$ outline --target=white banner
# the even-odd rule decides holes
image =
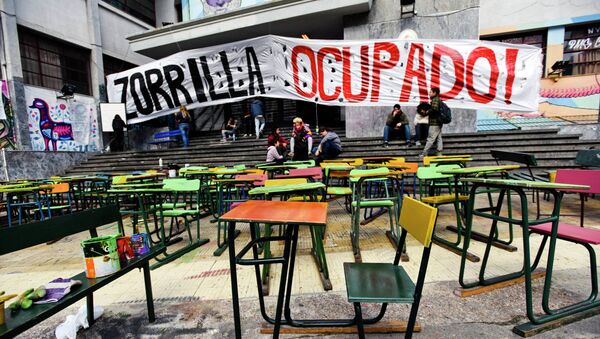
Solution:
[[[130,70],[108,76],[108,101],[125,103],[130,123],[136,123],[172,113],[182,104],[189,108],[227,103],[257,96],[302,100],[337,106],[390,106],[397,103],[412,105],[429,100],[428,90],[433,87],[440,88],[442,98],[451,107],[458,108],[532,112],[537,111],[539,86],[542,70],[541,49],[533,46],[470,40],[308,40],[269,36],[205,48],[184,51]]]

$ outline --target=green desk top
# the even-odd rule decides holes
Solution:
[[[326,169],[332,171],[349,171],[355,168],[355,166],[347,165],[349,164],[333,163],[321,163],[321,168]]]
[[[578,189],[583,190],[588,189],[591,187],[583,185],[565,184],[542,182],[538,181],[518,180],[496,179],[470,178],[466,178],[461,180],[461,182],[478,183],[507,186],[508,187],[515,187],[545,189],[554,189],[558,190],[565,189]]]
[[[517,169],[521,167],[518,165],[501,165],[497,166],[483,166],[471,167],[459,168],[445,169],[438,171],[443,174],[456,175],[468,175],[484,173],[489,173],[498,172]]]
[[[272,194],[279,193],[293,192],[311,190],[319,189],[325,187],[324,183],[318,182],[313,182],[311,183],[300,184],[292,185],[283,185],[264,187],[257,187],[249,191],[250,196],[251,195]]]
[[[36,186],[17,187],[9,188],[4,188],[0,189],[0,193],[17,193],[32,192],[40,190],[50,189],[53,187],[50,185],[40,185]]]

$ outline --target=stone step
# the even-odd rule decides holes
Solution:
[[[145,160],[163,158],[163,160],[168,159],[206,157],[212,157],[215,153],[222,154],[226,154],[230,156],[263,156],[266,152],[266,145],[260,145],[249,147],[221,147],[205,149],[174,149],[164,152],[122,153],[114,153],[96,157],[89,159],[87,163],[103,163],[109,161],[120,161],[128,159],[132,161]],[[520,140],[512,140],[494,143],[493,145],[485,145],[478,142],[464,143],[444,143],[444,150],[464,150],[464,153],[480,152],[480,148],[489,153],[489,149],[500,149],[504,148],[517,149],[524,152],[534,151],[541,147],[545,148],[552,145],[554,150],[563,150],[588,148],[597,144],[589,141],[553,139],[547,140],[534,140],[524,143]],[[355,151],[367,152],[371,150],[377,150],[383,147],[379,141],[378,143],[364,144],[344,143],[344,153]],[[420,152],[421,147],[414,146],[407,149],[402,142],[392,142],[389,149],[396,150],[401,150],[410,153],[415,153]]]
[[[162,154],[187,154],[191,152],[196,153],[207,153],[214,152],[216,147],[221,151],[225,152],[242,148],[245,149],[262,149],[267,146],[266,139],[242,140],[234,142],[222,143],[218,141],[214,141],[202,144],[192,145],[185,149],[181,147],[174,147],[155,150],[137,151],[133,151],[114,153],[106,153],[98,155],[97,158],[108,158],[116,156],[135,156],[143,154],[161,155]],[[478,138],[465,138],[457,139],[452,137],[452,135],[444,136],[444,144],[450,146],[454,144],[459,144],[471,147],[476,147],[476,145],[498,145],[498,146],[518,143],[527,141],[542,142],[548,141],[554,143],[572,141],[579,141],[579,135],[553,135],[542,139],[538,134],[532,135],[525,135],[518,138],[510,138],[507,140],[506,136],[489,136]],[[361,138],[360,140],[354,139],[342,139],[342,143],[345,148],[356,146],[370,146],[381,145],[383,139],[379,138]],[[399,141],[393,142],[392,140],[392,144],[400,144],[403,143]],[[313,144],[317,144],[319,139],[315,138]]]

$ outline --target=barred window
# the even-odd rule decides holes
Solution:
[[[71,83],[77,87],[76,92],[89,95],[91,91],[90,84],[90,71],[89,67],[90,51],[80,47],[70,44],[61,41],[22,27],[18,27],[18,30],[24,83],[59,90],[66,83]]]

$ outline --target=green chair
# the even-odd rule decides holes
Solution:
[[[388,303],[397,303],[412,304],[405,337],[411,338],[415,325],[419,304],[427,270],[431,247],[431,240],[437,217],[437,209],[409,197],[405,197],[403,203],[400,216],[400,224],[402,228],[402,232],[393,263],[344,263],[344,269],[348,301],[354,303],[355,315],[355,320],[358,328],[359,338],[365,338],[361,306],[361,303],[382,303],[380,314],[382,318]],[[424,246],[416,285],[399,263],[402,252],[408,232]]]
[[[323,201],[328,201],[340,197],[344,197],[344,206],[347,212],[351,214],[352,189],[348,182],[349,173],[355,167],[345,164],[340,164],[335,163],[331,164],[321,164],[324,173],[323,178],[323,182],[325,185],[325,191],[326,195],[323,199]]]
[[[356,262],[362,262],[359,240],[361,219],[361,210],[374,208],[387,209],[389,217],[390,230],[387,234],[396,245],[398,240],[397,236],[400,232],[397,221],[398,213],[398,209],[401,203],[400,186],[396,178],[389,176],[390,172],[388,168],[384,167],[363,170],[359,169],[355,169],[350,172],[350,180],[352,188],[351,216],[352,222],[352,229],[350,234],[353,248],[353,252]]]
[[[161,204],[168,206],[159,209],[159,213],[161,225],[161,236],[167,246],[169,242],[175,240],[171,238],[179,232],[174,233],[173,230],[178,227],[180,218],[184,221],[184,230],[180,232],[187,232],[189,238],[186,246],[170,254],[165,250],[165,258],[156,258],[159,262],[152,267],[153,269],[161,266],[178,258],[188,252],[209,242],[209,239],[204,239],[200,238],[201,201],[200,190],[200,180],[196,179],[192,180],[182,179],[165,179],[163,189],[171,193],[171,201]],[[165,218],[171,218],[169,236],[167,237],[165,231]],[[190,225],[194,221],[196,225],[195,238],[192,234]]]

